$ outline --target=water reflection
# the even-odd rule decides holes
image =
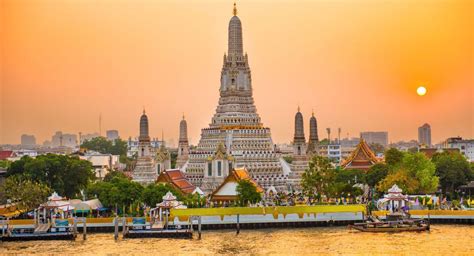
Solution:
[[[350,231],[344,227],[324,228],[278,229],[244,230],[237,236],[233,230],[209,231],[203,231],[202,240],[158,239],[134,239],[114,241],[112,233],[96,234],[89,234],[87,240],[83,241],[80,235],[76,241],[41,241],[0,243],[0,254],[10,253],[31,254],[37,253],[44,254],[95,254],[99,255],[110,254],[139,254],[190,255],[218,254],[233,255],[237,254],[252,255],[270,255],[281,254],[285,255],[334,254],[401,254],[424,255],[428,254],[447,255],[468,255],[474,253],[474,226],[450,225],[432,225],[430,232],[418,233],[379,234]]]

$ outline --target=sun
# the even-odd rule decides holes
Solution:
[[[417,94],[420,96],[424,96],[426,94],[427,90],[424,86],[419,86],[417,89]]]

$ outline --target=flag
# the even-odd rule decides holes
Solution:
[[[422,205],[425,205],[426,198],[424,197],[423,196]]]
[[[427,204],[430,205],[434,204],[433,203],[432,197],[431,196]]]

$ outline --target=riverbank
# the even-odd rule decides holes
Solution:
[[[251,255],[306,255],[323,254],[338,255],[359,254],[426,255],[469,255],[474,249],[474,226],[460,225],[433,225],[431,231],[419,233],[379,234],[363,233],[349,230],[345,227],[330,227],[247,230],[243,230],[239,235],[230,230],[204,231],[201,240],[195,239],[188,240],[164,239],[129,239],[114,241],[113,234],[91,234],[86,241],[79,239],[75,241],[36,241],[3,243],[0,247],[0,254],[78,254],[82,255],[139,254],[182,255],[213,255],[217,254],[232,255],[238,254]]]

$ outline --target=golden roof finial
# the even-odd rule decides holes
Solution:
[[[185,120],[185,116],[183,111],[182,119]]]
[[[297,111],[300,112],[300,106],[298,105]]]
[[[234,1],[233,15],[236,16],[237,14],[236,2]]]
[[[314,109],[312,109],[312,115],[314,118]]]
[[[145,114],[146,113],[145,108],[143,105],[143,114]]]

